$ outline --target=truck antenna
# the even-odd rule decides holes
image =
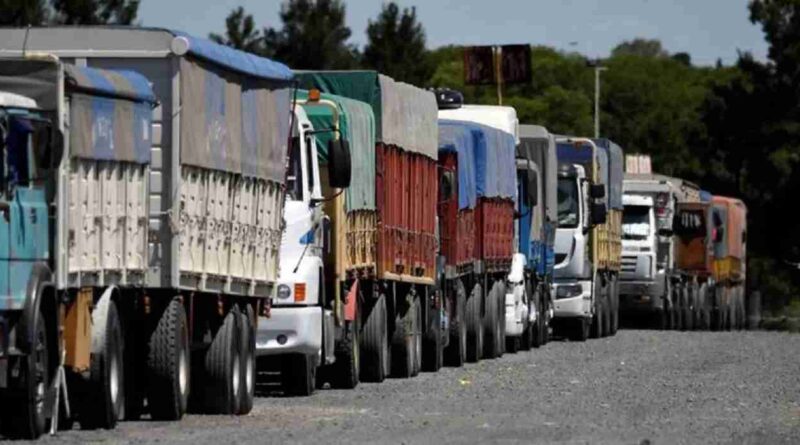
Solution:
[[[23,43],[22,52],[22,57],[25,58],[26,56],[26,51],[29,34],[32,25],[28,24],[26,30]]]

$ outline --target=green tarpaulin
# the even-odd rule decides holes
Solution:
[[[375,209],[375,137],[376,127],[375,118],[371,106],[366,103],[330,94],[323,93],[321,98],[335,103],[338,107],[341,136],[350,142],[352,167],[352,178],[350,186],[346,191],[345,207],[347,211]],[[334,125],[333,118],[333,110],[328,106],[320,104],[305,104],[303,107],[315,130],[333,129]],[[335,132],[322,132],[317,134],[319,160],[323,164],[327,163],[327,151],[328,143],[334,136]],[[307,90],[298,90],[298,100],[305,100],[307,96]]]

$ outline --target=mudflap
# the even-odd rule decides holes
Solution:
[[[357,306],[358,292],[359,280],[355,279],[347,294],[345,302],[344,312],[345,320],[348,321],[354,321],[357,313]]]

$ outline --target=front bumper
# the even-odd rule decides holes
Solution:
[[[322,347],[322,308],[314,306],[310,307],[276,307],[272,306],[270,318],[259,317],[258,329],[256,340],[256,352],[258,356],[280,355],[284,354],[299,353],[313,355],[319,355]]]
[[[553,303],[554,305],[554,318],[570,318],[583,317],[588,318],[592,316],[592,281],[588,280],[582,281],[556,282],[553,286],[554,295],[558,295],[558,287],[568,285],[573,286],[577,284],[581,286],[581,294],[576,296],[565,298],[556,298]]]
[[[664,285],[662,280],[656,281],[620,281],[619,285],[620,295],[620,309],[634,311],[653,311],[663,309],[663,303]]]

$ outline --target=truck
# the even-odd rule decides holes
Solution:
[[[551,290],[553,281],[555,232],[557,227],[557,161],[555,139],[544,127],[535,125],[520,125],[520,142],[517,146],[516,154],[518,193],[515,221],[515,236],[517,248],[508,278],[505,308],[506,338],[506,349],[513,352],[519,348],[525,350],[545,344],[549,340],[550,320],[552,316],[552,299]]]
[[[746,255],[747,233],[747,207],[740,199],[714,195],[711,200],[712,214],[713,264],[713,275],[715,284],[710,304],[710,317],[712,329],[719,330],[744,329],[746,321]]]
[[[690,329],[699,328],[708,324],[707,312],[703,309],[707,296],[709,283],[704,261],[700,262],[703,266],[698,268],[693,259],[683,257],[691,252],[680,248],[680,237],[676,235],[675,223],[681,215],[677,212],[680,206],[700,202],[700,188],[690,182],[681,179],[653,173],[626,173],[624,181],[622,236],[623,254],[620,287],[621,312],[626,323],[646,322],[660,329]]]
[[[440,369],[443,360],[441,295],[436,286],[436,203],[438,191],[437,158],[437,102],[432,93],[372,71],[302,71],[297,73],[300,87],[347,98],[369,104],[374,114],[374,144],[353,158],[353,178],[346,194],[341,194],[327,204],[326,211],[332,225],[331,260],[326,279],[326,291],[343,305],[345,322],[352,324],[354,355],[358,358],[360,372],[353,375],[353,379],[380,382],[390,375],[405,378],[417,375],[422,369],[434,371]]]
[[[358,383],[359,366],[352,321],[345,320],[343,303],[335,292],[325,290],[336,260],[331,247],[332,234],[336,230],[326,212],[326,206],[337,193],[349,185],[349,181],[336,182],[343,174],[331,169],[350,166],[350,160],[331,159],[352,151],[354,158],[360,158],[374,150],[374,114],[368,104],[339,96],[321,93],[317,90],[299,90],[295,102],[295,123],[289,153],[288,191],[284,211],[285,230],[281,242],[280,274],[277,282],[276,297],[271,307],[270,317],[260,317],[257,341],[258,369],[279,371],[284,391],[288,394],[306,396],[312,394],[317,386],[328,381],[335,387],[352,388]]]
[[[36,438],[45,432],[48,420],[56,417],[56,401],[64,385],[62,369],[66,369],[74,402],[70,407],[86,426],[111,427],[123,408],[124,399],[117,392],[124,381],[123,357],[124,345],[118,306],[110,297],[116,287],[134,285],[142,278],[146,265],[143,258],[145,238],[139,226],[142,213],[144,174],[150,161],[150,154],[140,149],[150,141],[150,114],[156,99],[143,77],[133,72],[114,72],[79,68],[61,63],[55,57],[39,54],[24,58],[4,59],[0,65],[0,146],[2,165],[0,180],[0,387],[1,408],[0,427],[12,437]],[[58,238],[58,217],[66,217],[73,231],[78,225],[93,225],[96,247],[102,238],[109,246],[95,265],[105,265],[112,284],[95,296],[89,289],[56,287],[58,271],[81,261],[79,249],[88,254],[92,246],[78,246],[75,239]],[[112,188],[113,193],[93,194],[93,201],[112,201],[105,219],[102,213],[84,216],[78,213],[92,187]],[[72,165],[67,183],[56,180],[65,150]],[[80,184],[89,178],[78,173],[82,168],[93,169],[94,184]],[[65,197],[64,186],[86,190]],[[57,253],[64,250],[71,265],[60,263]],[[70,207],[52,207],[57,201],[66,202]],[[114,225],[102,230],[103,221]],[[86,260],[85,272],[93,265]],[[126,213],[124,202],[131,203]]]
[[[518,137],[518,121],[515,110],[510,107],[463,105],[456,102],[447,104],[439,111],[440,145],[443,128],[457,127],[464,143],[469,144],[474,157],[474,199],[470,196],[468,202],[460,201],[462,196],[441,196],[439,208],[441,250],[445,259],[444,283],[450,335],[447,354],[454,365],[483,358],[496,358],[504,353],[506,345],[506,291],[515,251],[515,228],[514,215],[517,196],[517,165],[515,156]],[[440,148],[440,162],[442,175],[450,171],[453,178],[461,178],[461,155]],[[523,306],[528,312],[519,316],[529,320],[529,308],[527,300]],[[528,205],[533,205],[529,194],[523,198]]]
[[[284,65],[178,32],[151,28],[87,27],[0,29],[0,57],[8,58],[43,53],[84,70],[88,80],[74,80],[80,93],[85,82],[112,90],[116,81],[99,77],[94,70],[133,70],[144,76],[154,95],[155,108],[112,107],[106,92],[100,97],[56,93],[44,108],[56,110],[65,144],[63,160],[51,177],[55,189],[53,246],[44,250],[53,258],[52,278],[35,277],[51,284],[54,301],[70,303],[63,317],[65,389],[60,400],[74,402],[77,410],[64,409],[64,420],[75,419],[84,427],[112,427],[119,418],[137,418],[147,409],[152,419],[180,419],[188,408],[209,413],[246,414],[252,409],[255,381],[256,315],[267,314],[277,277],[286,181],[286,154],[290,136],[292,72]],[[118,129],[115,120],[138,119],[135,127]],[[41,427],[27,429],[30,437],[40,434]],[[131,132],[136,143],[123,143]],[[29,286],[31,295],[38,295],[37,286]]]
[[[576,341],[585,341],[590,335],[594,338],[615,334],[618,326],[619,278],[621,255],[622,184],[623,178],[623,151],[618,145],[606,139],[557,137],[557,153],[559,165],[558,182],[558,227],[556,233],[554,279],[554,327],[558,333]]]

